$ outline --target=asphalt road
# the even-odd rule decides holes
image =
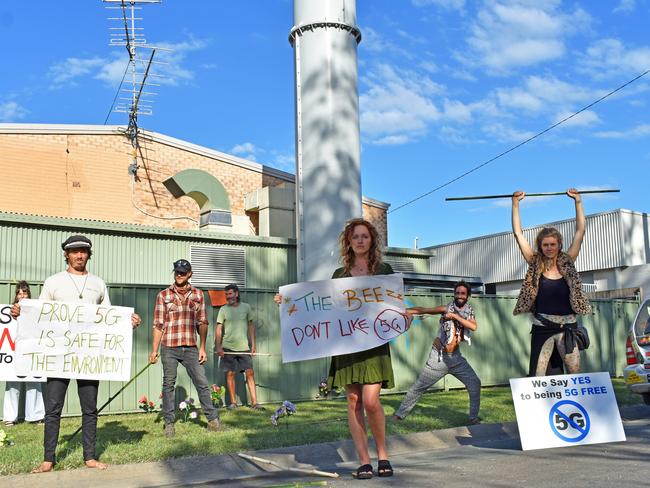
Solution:
[[[522,452],[518,438],[484,443],[480,446],[467,446],[414,452],[392,458],[395,476],[391,478],[373,478],[370,482],[353,479],[350,473],[356,468],[356,464],[346,463],[328,467],[342,475],[337,479],[329,479],[307,476],[278,473],[259,478],[194,485],[207,488],[226,484],[230,487],[308,487],[312,486],[345,487],[373,486],[428,487],[440,486],[445,488],[478,486],[487,488],[518,487],[522,486],[564,488],[597,487],[650,486],[650,418],[624,422],[627,442],[579,446]]]

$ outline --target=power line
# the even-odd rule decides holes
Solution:
[[[413,203],[451,184],[457,181],[513,151],[539,137],[583,112],[628,86],[649,73],[650,73],[650,68],[639,75],[613,90],[586,106],[574,113],[562,119],[554,124],[492,158],[478,165],[454,178],[411,200],[387,212],[392,213]]]
[[[126,64],[126,66],[122,79],[117,89],[117,91],[114,98],[110,108],[108,112],[103,125],[106,125],[107,122],[113,109],[118,96],[119,96],[120,91],[126,75],[127,74],[130,62]]]

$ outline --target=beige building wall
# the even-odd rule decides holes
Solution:
[[[385,249],[387,246],[387,234],[388,230],[387,217],[388,204],[364,197],[363,200],[363,218],[372,223],[376,228],[381,240],[381,244]]]
[[[183,170],[190,169],[203,170],[215,177],[227,191],[233,217],[233,232],[240,234],[257,234],[258,215],[245,213],[245,196],[262,187],[295,182],[292,174],[161,134],[145,132],[141,140],[141,151],[136,158],[140,167],[135,180],[128,172],[133,150],[121,127],[30,124],[0,124],[0,168],[4,185],[0,197],[0,211],[68,218],[75,218],[183,229],[198,229],[199,207],[191,197],[175,198],[161,182]],[[363,197],[363,216],[376,225],[385,246],[387,241],[386,204]]]
[[[161,182],[186,169],[199,169],[211,174],[221,182],[228,194],[234,221],[238,218],[249,219],[244,210],[244,196],[262,186],[274,186],[289,179],[292,175],[283,178],[266,172],[261,165],[249,163],[250,169],[219,158],[218,152],[203,149],[202,153],[176,144],[174,140],[153,134],[141,140],[142,154],[138,156],[139,172],[136,180],[127,171],[132,159],[132,148],[127,138],[116,131],[104,133],[72,133],[64,134],[0,133],[0,152],[2,159],[3,180],[11,182],[0,195],[0,208],[4,211],[60,217],[79,218],[187,229],[198,228],[199,208],[195,201],[188,197],[175,198]],[[249,222],[248,229],[254,229]]]

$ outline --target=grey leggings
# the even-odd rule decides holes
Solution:
[[[450,354],[444,352],[441,356],[436,349],[432,348],[424,368],[416,381],[408,390],[396,414],[400,418],[406,417],[414,407],[420,397],[432,386],[447,374],[451,374],[463,383],[469,392],[469,419],[477,419],[480,406],[480,394],[481,382],[473,369],[461,354],[459,349]]]

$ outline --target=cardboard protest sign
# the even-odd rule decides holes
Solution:
[[[520,436],[523,450],[573,446],[626,440],[613,388],[609,374],[605,372],[587,373],[510,379],[512,393]]]
[[[15,381],[38,382],[43,382],[47,378],[41,377],[36,378],[31,376],[25,377],[20,377],[15,375],[15,347],[17,323],[10,315],[11,305],[5,304],[0,304],[0,381]]]
[[[300,283],[282,286],[279,291],[283,298],[280,308],[282,355],[283,363],[351,353],[370,349],[386,343],[406,331],[408,326],[404,311],[402,274],[355,277]]]
[[[33,300],[21,300],[21,313],[18,319],[18,330],[16,344],[16,374],[45,375],[51,377],[121,381],[129,380],[131,369],[132,334],[131,316],[134,310],[128,307],[108,306],[79,303]]]

